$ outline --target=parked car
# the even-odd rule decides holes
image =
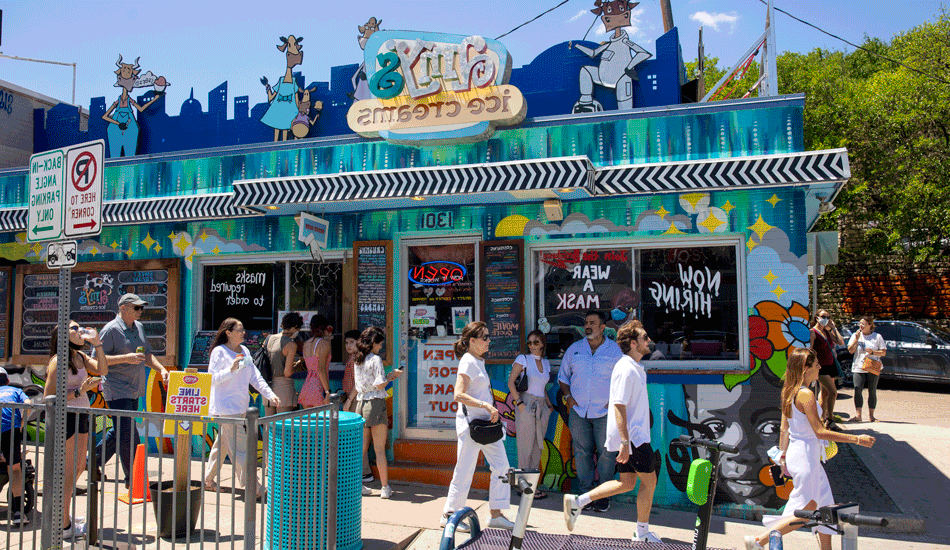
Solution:
[[[939,327],[923,322],[887,320],[876,320],[875,331],[881,335],[887,344],[887,352],[883,359],[882,378],[892,379],[915,380],[950,384],[950,334]],[[851,386],[851,369],[853,358],[846,346],[836,346],[836,355],[842,366],[843,383]],[[846,344],[852,333],[858,330],[857,323],[852,323],[840,329]]]

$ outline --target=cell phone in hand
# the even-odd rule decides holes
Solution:
[[[772,465],[769,470],[773,481],[775,486],[779,486],[783,485],[791,479],[783,474],[781,466],[777,465]]]

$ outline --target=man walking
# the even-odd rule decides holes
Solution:
[[[601,311],[591,310],[585,316],[585,338],[576,342],[569,347],[562,358],[558,379],[569,412],[569,427],[571,433],[575,466],[577,471],[580,491],[586,492],[593,488],[593,456],[597,453],[597,467],[600,483],[614,479],[616,453],[605,450],[607,423],[607,408],[611,376],[614,366],[623,354],[616,342],[605,338],[606,318]],[[609,498],[604,498],[590,504],[593,511],[606,512],[609,508]]]
[[[110,370],[102,382],[104,396],[110,410],[138,411],[139,398],[145,395],[146,366],[156,371],[166,386],[168,382],[168,371],[153,354],[142,324],[139,320],[147,303],[135,294],[124,294],[118,301],[119,311],[115,319],[106,324],[99,334]],[[134,449],[133,440],[135,432],[135,426],[132,417],[112,417],[113,426],[105,435],[96,448],[96,469],[102,468],[116,454],[116,441],[118,437],[118,450],[125,477],[124,481],[127,488],[130,482]]]
[[[662,542],[655,534],[649,531],[649,521],[653,498],[657,482],[656,454],[651,446],[650,429],[650,412],[645,370],[639,362],[649,351],[650,339],[638,321],[630,321],[619,329],[617,339],[618,347],[626,354],[615,364],[610,383],[610,400],[611,410],[608,416],[606,448],[615,453],[620,480],[603,480],[597,488],[578,496],[566,494],[563,501],[564,515],[568,529],[572,530],[585,505],[596,499],[605,500],[616,494],[633,490],[639,478],[640,486],[637,496],[637,528],[632,542]]]

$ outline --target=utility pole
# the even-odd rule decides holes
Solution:
[[[668,32],[674,28],[674,25],[670,0],[660,0],[660,4],[662,15],[664,27],[664,33]]]
[[[67,66],[72,66],[72,93],[71,104],[78,107],[75,100],[76,80],[76,63],[70,63],[21,57],[9,55],[6,55],[0,52],[0,58],[4,58],[24,61]]]

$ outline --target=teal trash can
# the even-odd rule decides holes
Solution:
[[[329,417],[326,411],[272,424],[268,438],[269,450],[267,478],[269,493],[265,510],[264,550],[327,550],[328,493],[330,481],[327,476],[329,444]],[[362,548],[361,531],[361,496],[363,419],[355,413],[340,412],[339,419],[336,534],[337,546],[340,550],[358,550]]]

